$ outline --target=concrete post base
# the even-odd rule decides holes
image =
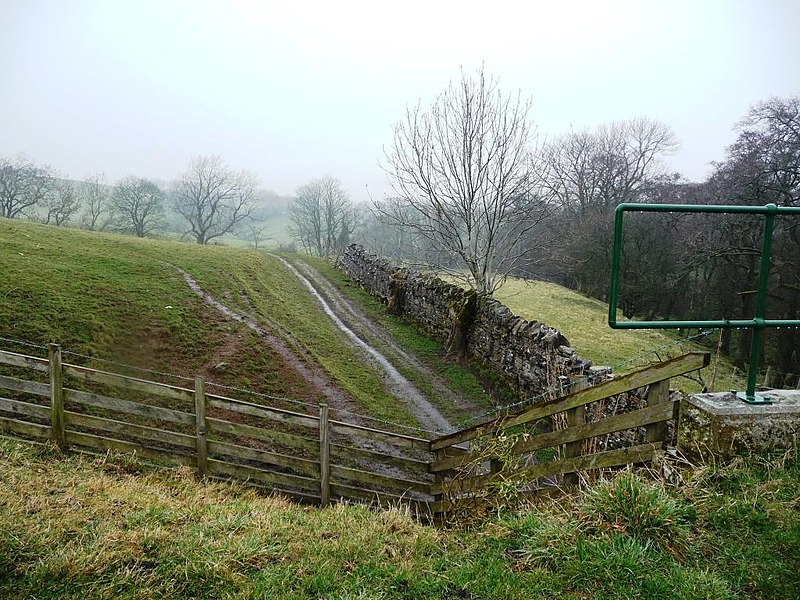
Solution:
[[[731,393],[718,393],[694,394],[684,399],[681,404],[678,428],[678,450],[691,460],[700,461],[715,458],[725,460],[737,455],[785,450],[796,446],[800,432],[800,390],[773,390],[760,393],[773,401],[768,405],[748,405]]]

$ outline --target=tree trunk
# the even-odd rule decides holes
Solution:
[[[451,322],[451,328],[446,345],[446,357],[462,364],[466,359],[468,339],[468,332],[474,320],[477,306],[477,293],[471,290],[464,293],[462,297],[452,302],[449,307]]]

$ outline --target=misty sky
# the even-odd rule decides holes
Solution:
[[[530,97],[540,139],[618,119],[646,116],[671,124],[683,146],[669,161],[670,168],[698,181],[709,173],[709,161],[723,159],[724,147],[734,139],[732,128],[752,104],[771,96],[800,95],[800,3],[796,0],[620,2],[457,1],[201,2],[0,0],[0,156],[23,152],[75,179],[103,171],[112,180],[130,174],[169,180],[185,169],[194,154],[221,154],[233,167],[254,170],[264,187],[288,195],[308,179],[325,174],[337,176],[355,200],[366,200],[365,185],[378,198],[387,188],[378,162],[408,104],[430,103],[463,68],[470,71],[485,63],[487,71],[500,77],[502,89]]]

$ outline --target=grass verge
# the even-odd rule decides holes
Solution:
[[[188,470],[155,471],[128,457],[61,454],[50,448],[0,438],[0,597],[7,598],[324,598],[705,598],[792,598],[800,584],[800,467],[795,453],[779,459],[754,458],[697,469],[676,489],[626,473],[591,487],[585,496],[566,497],[557,502],[490,518],[468,530],[439,530],[420,524],[400,508],[382,511],[344,504],[325,509],[298,506],[279,498],[264,497],[239,485],[197,481]]]

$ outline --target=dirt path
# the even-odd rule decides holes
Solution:
[[[297,372],[303,379],[309,383],[316,393],[323,395],[332,406],[348,410],[352,409],[352,403],[345,393],[337,387],[324,370],[306,357],[300,355],[300,349],[296,346],[292,347],[283,339],[259,324],[252,318],[242,315],[230,309],[202,289],[194,279],[186,272],[176,267],[192,291],[207,303],[226,316],[241,323],[261,336],[270,348],[281,357],[285,364]]]
[[[384,348],[384,353],[392,364],[408,368],[418,373],[434,388],[436,395],[451,404],[467,411],[477,411],[485,409],[467,400],[461,395],[453,391],[443,379],[398,345],[393,336],[388,330],[365,315],[360,308],[348,299],[321,274],[305,262],[298,261],[297,267],[311,282],[344,323],[360,337],[372,345],[378,345]]]
[[[394,363],[408,366],[422,374],[426,380],[432,382],[437,392],[450,401],[461,404],[460,399],[436,376],[397,345],[389,332],[372,321],[350,302],[326,279],[309,265],[300,261],[296,267],[281,257],[276,256],[304,285],[317,300],[325,312],[338,328],[346,334],[352,345],[363,353],[366,359],[380,371],[385,384],[390,393],[406,406],[425,427],[448,433],[454,429],[449,421],[420,389],[399,372]],[[384,346],[392,356],[388,358],[373,346]]]
[[[332,410],[348,413],[341,419],[346,422],[373,428],[387,429],[382,423],[359,413],[359,407],[348,396],[287,332],[279,327],[280,335],[259,324],[255,319],[232,310],[203,290],[187,272],[173,266],[182,276],[192,291],[206,303],[227,317],[241,323],[261,336],[269,347],[278,354],[286,365],[291,368],[307,381],[315,391],[325,397]],[[306,277],[282,258],[276,257],[300,280],[322,305],[323,309],[334,322],[368,358],[383,369],[386,376],[397,387],[398,397],[420,421],[426,429],[442,432],[454,430],[446,418],[379,352],[358,337],[339,317]],[[375,326],[343,298],[328,281],[314,271],[319,284],[328,286],[327,292],[337,299],[337,306],[350,317],[360,323]],[[389,444],[375,440],[368,440],[358,436],[350,436],[352,445],[390,456],[395,449]],[[414,477],[398,467],[370,462],[369,467],[385,475],[405,478]],[[410,360],[414,360],[395,345],[393,340],[387,340]],[[402,431],[414,435],[419,432]],[[388,337],[388,332],[379,332]],[[304,267],[312,269],[304,263]]]

